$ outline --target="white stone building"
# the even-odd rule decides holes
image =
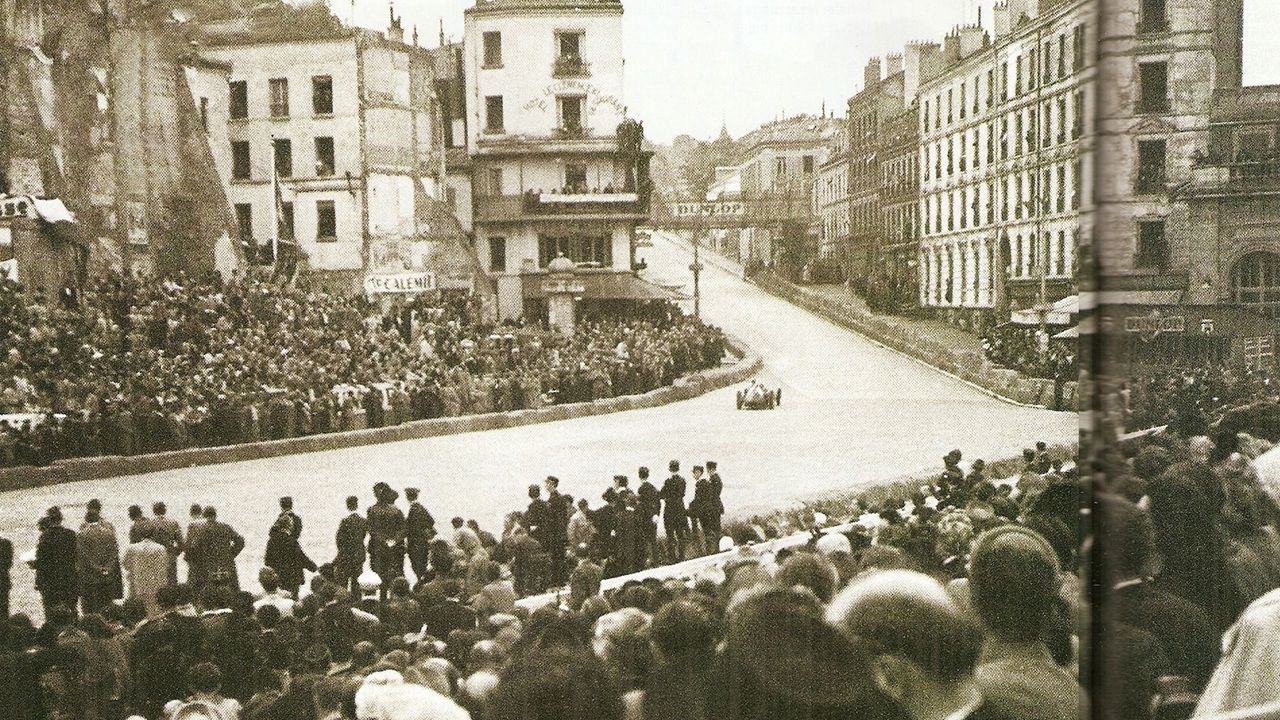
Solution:
[[[263,33],[243,32],[238,26],[205,28],[209,44],[201,53],[231,66],[226,112],[230,149],[227,186],[242,244],[259,264],[270,264],[277,236],[285,248],[295,242],[309,270],[328,278],[337,288],[356,289],[375,276],[405,273],[429,274],[437,287],[470,287],[474,264],[455,224],[442,219],[445,197],[445,146],[431,53],[417,45],[417,34],[407,41],[398,18],[393,16],[387,32],[342,28],[312,37],[280,40]]]
[[[464,50],[467,108],[467,149],[471,164],[475,251],[497,282],[500,318],[544,313],[546,266],[561,254],[578,265],[585,300],[630,299],[646,293],[632,271],[636,226],[648,220],[648,156],[633,136],[631,145],[620,140],[627,110],[623,97],[622,4],[619,0],[486,0],[466,9]]]
[[[921,247],[919,257],[921,306],[951,310],[958,320],[988,313],[1006,303],[1013,309],[1051,303],[1075,292],[1076,250],[1091,233],[1093,209],[1091,199],[1094,68],[1091,61],[1096,4],[1088,0],[1008,0],[995,5],[990,33],[975,25],[958,27],[943,42],[945,70],[923,81],[920,91]]]
[[[841,130],[835,135],[828,150],[827,159],[819,166],[813,188],[813,210],[818,227],[818,255],[823,258],[834,258],[847,241],[850,233],[849,173],[849,156],[846,130]]]

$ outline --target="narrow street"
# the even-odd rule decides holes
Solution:
[[[126,543],[126,505],[163,500],[184,526],[189,503],[214,504],[221,518],[242,532],[249,544],[240,559],[242,585],[253,588],[278,496],[291,495],[305,524],[303,545],[317,563],[333,559],[333,536],[346,495],[357,494],[368,504],[372,484],[383,479],[398,489],[416,485],[440,527],[457,514],[499,531],[503,514],[526,506],[525,486],[552,474],[561,478],[563,491],[596,502],[612,476],[647,464],[660,481],[669,459],[679,458],[686,467],[710,459],[719,460],[729,516],[772,508],[826,491],[863,486],[940,465],[941,455],[960,447],[967,458],[1008,456],[1035,441],[1066,442],[1076,438],[1077,416],[1009,405],[774,297],[710,263],[701,278],[703,316],[749,343],[766,361],[762,382],[783,387],[783,407],[771,412],[736,411],[733,387],[666,407],[540,425],[87,482],[0,494],[0,533],[13,539],[16,556],[35,547],[37,518],[51,505],[61,505],[74,528],[89,498],[103,498],[106,514]],[[653,247],[641,249],[653,278],[689,283],[690,254],[656,235]],[[39,615],[31,570],[15,561],[13,610]]]

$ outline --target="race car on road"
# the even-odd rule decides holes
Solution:
[[[781,389],[770,390],[753,380],[748,387],[737,392],[737,409],[759,410],[766,409],[770,410],[781,405]]]

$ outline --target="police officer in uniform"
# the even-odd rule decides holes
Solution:
[[[418,582],[422,582],[428,570],[430,541],[437,535],[433,516],[418,500],[419,488],[410,487],[405,489],[405,496],[409,503],[409,508],[406,520],[407,553],[410,565]]]
[[[336,581],[350,588],[353,595],[359,591],[357,579],[362,573],[366,557],[365,539],[368,529],[367,521],[358,511],[358,498],[350,495],[346,500],[348,515],[340,521],[335,538],[337,555],[333,563]]]

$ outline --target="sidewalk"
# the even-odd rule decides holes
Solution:
[[[878,320],[892,326],[911,331],[953,348],[963,351],[982,353],[981,338],[977,335],[939,320],[919,318],[910,318],[886,314],[877,314],[870,310],[864,300],[841,285],[806,285],[805,288],[828,300],[848,307],[857,312],[869,314]]]

